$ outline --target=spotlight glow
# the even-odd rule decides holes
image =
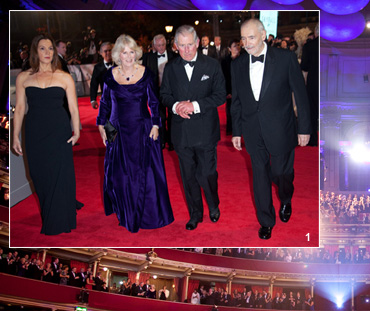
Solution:
[[[343,306],[343,301],[344,303],[343,299],[343,296],[341,295],[336,295],[336,304],[338,309],[342,308]]]
[[[370,163],[370,148],[364,145],[360,144],[356,145],[354,145],[352,150],[349,151],[349,153],[354,161],[360,163]]]

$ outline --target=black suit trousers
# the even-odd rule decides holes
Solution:
[[[219,204],[218,189],[217,157],[217,145],[211,144],[211,145],[192,147],[184,147],[174,146],[179,159],[180,169],[186,199],[190,217],[191,219],[196,220],[202,219],[203,215],[203,204],[201,190],[202,187],[207,202],[210,214],[214,214],[217,210]]]
[[[172,114],[169,108],[168,108],[160,102],[159,105],[159,109],[161,121],[162,126],[160,127],[159,132],[161,144],[169,143],[168,144],[168,145],[172,145],[171,136],[171,126]]]
[[[293,166],[294,162],[294,149],[291,151],[284,154],[275,156],[270,154],[261,141],[261,144],[257,150],[251,156],[253,175],[253,188],[258,220],[261,226],[268,227],[272,227],[275,225],[276,219],[275,211],[272,200],[272,181],[278,186],[278,196],[282,204],[290,203],[294,190],[293,182],[294,178],[294,170]]]

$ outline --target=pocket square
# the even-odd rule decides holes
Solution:
[[[201,79],[201,81],[204,81],[210,78],[209,77],[208,75],[203,75]]]

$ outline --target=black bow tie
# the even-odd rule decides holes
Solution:
[[[186,66],[188,63],[192,68],[194,66],[195,62],[196,61],[187,61],[183,59],[182,61],[184,66]]]
[[[165,57],[165,54],[157,54],[157,56],[158,58],[163,57]]]
[[[264,54],[263,54],[261,55],[257,57],[256,57],[252,55],[252,63],[256,62],[257,61],[261,62],[262,64],[264,60]]]
[[[113,64],[113,62],[106,62],[105,65],[108,66],[112,66]]]
[[[206,47],[202,47],[202,49],[208,49],[208,46],[204,46]]]

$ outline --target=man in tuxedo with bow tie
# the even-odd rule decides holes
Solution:
[[[210,40],[208,36],[207,35],[203,35],[201,39],[201,47],[199,47],[199,52],[203,53],[203,54],[213,58],[218,58],[217,52],[215,47],[210,45]]]
[[[203,189],[208,206],[211,222],[217,222],[220,216],[218,189],[217,156],[217,144],[220,139],[220,127],[217,107],[223,104],[226,98],[225,82],[221,67],[217,60],[204,55],[198,52],[199,40],[195,30],[192,26],[185,25],[178,28],[175,35],[175,43],[179,51],[180,56],[167,64],[164,71],[160,93],[163,104],[170,108],[173,112],[172,123],[172,141],[179,159],[180,169],[185,195],[190,217],[189,221],[186,225],[186,230],[194,230],[203,219],[203,206],[201,188]]]
[[[232,63],[231,69],[232,83],[232,101],[231,110],[233,134],[232,142],[236,150],[241,150],[241,136],[243,136],[246,148],[251,158],[253,173],[253,188],[258,220],[261,226],[258,233],[261,239],[269,239],[275,223],[275,211],[272,200],[272,181],[278,186],[278,194],[281,202],[279,215],[282,222],[288,222],[292,212],[291,201],[294,189],[293,185],[294,173],[293,167],[294,161],[294,150],[297,145],[306,146],[309,140],[311,131],[309,104],[302,73],[295,54],[291,51],[269,47],[265,44],[266,32],[262,23],[257,19],[251,19],[243,23],[241,27],[241,39],[247,52],[242,55]],[[294,95],[298,111],[298,120],[295,116],[292,101],[292,91]]]
[[[112,55],[111,50],[112,52],[112,44],[109,42],[105,42],[101,44],[100,50],[100,54],[103,58],[103,60],[95,65],[92,76],[90,86],[90,98],[91,104],[94,109],[98,109],[99,106],[96,100],[97,98],[99,85],[102,92],[103,88],[103,84],[104,76],[109,68],[113,67]]]
[[[167,62],[168,62],[176,56],[178,56],[169,49],[166,48],[166,39],[163,34],[159,34],[153,37],[153,46],[156,51],[155,53],[151,52],[145,53],[143,56],[143,60],[142,64],[148,67],[154,74],[154,85],[157,92],[157,96],[159,97],[159,92],[162,81],[163,74],[164,68]],[[173,152],[174,148],[171,139],[171,124],[172,112],[165,106],[160,101],[159,108],[161,120],[162,125],[159,130],[160,136],[160,140],[162,145],[162,149],[164,149],[166,141],[168,144],[168,149]]]

